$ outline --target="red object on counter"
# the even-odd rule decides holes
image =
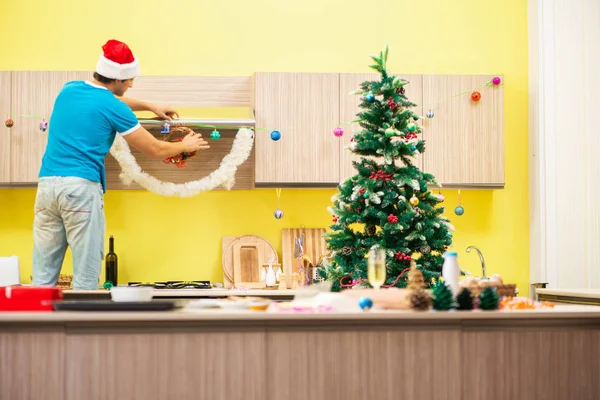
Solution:
[[[63,290],[57,287],[37,287],[15,286],[9,286],[5,287],[0,287],[0,312],[5,311],[53,311],[52,302],[62,300],[63,296]]]

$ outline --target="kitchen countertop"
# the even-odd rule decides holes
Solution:
[[[536,291],[537,296],[540,301],[550,301],[560,303],[590,305],[600,305],[600,289],[580,289],[570,288],[564,289],[542,288],[538,288]]]
[[[575,305],[557,305],[554,309],[490,311],[371,311],[306,313],[209,309],[187,309],[159,312],[0,312],[0,398],[59,400],[168,399],[189,400],[203,398],[214,400],[246,399],[321,400],[391,398],[391,393],[398,394],[398,377],[402,378],[402,398],[464,400],[525,399],[533,393],[539,398],[551,400],[599,398],[598,361],[598,344],[600,336],[600,307]]]

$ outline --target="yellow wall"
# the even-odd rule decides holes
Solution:
[[[22,0],[0,2],[0,70],[88,70],[94,67],[102,44],[111,37],[127,42],[141,61],[143,75],[249,75],[256,71],[368,72],[369,54],[391,45],[389,68],[402,73],[504,74],[505,82],[506,189],[495,191],[461,191],[465,216],[455,217],[456,191],[444,191],[449,215],[456,227],[455,246],[462,267],[479,274],[478,256],[464,253],[470,243],[482,248],[490,273],[499,273],[509,282],[517,282],[523,295],[528,293],[529,261],[527,168],[527,10],[525,1],[439,0],[418,1],[406,0],[315,0],[293,1],[269,0],[206,1],[106,0],[93,9],[90,2]],[[221,235],[255,234],[263,236],[281,249],[280,228],[304,225],[308,227],[329,226],[330,217],[326,210],[334,190],[282,190],[283,221],[272,217],[276,204],[275,189],[248,191],[216,191],[185,200],[160,197],[147,192],[117,191],[106,194],[107,234],[115,235],[123,280],[198,279],[221,280]],[[23,278],[28,280],[31,266],[33,189],[0,189],[0,255],[18,254],[22,258]],[[72,271],[68,257],[64,271]]]

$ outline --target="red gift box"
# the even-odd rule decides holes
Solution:
[[[63,290],[57,287],[37,287],[15,286],[9,286],[5,287],[0,287],[0,312],[5,311],[53,311],[52,302],[62,300],[63,296]]]

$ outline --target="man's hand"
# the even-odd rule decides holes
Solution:
[[[205,150],[210,148],[207,142],[203,139],[201,134],[197,133],[190,133],[184,137],[182,141],[185,147],[185,152],[189,153],[200,150]]]
[[[179,115],[176,110],[168,106],[152,105],[151,110],[154,113],[161,119],[165,120],[172,121],[175,116],[179,119]]]

